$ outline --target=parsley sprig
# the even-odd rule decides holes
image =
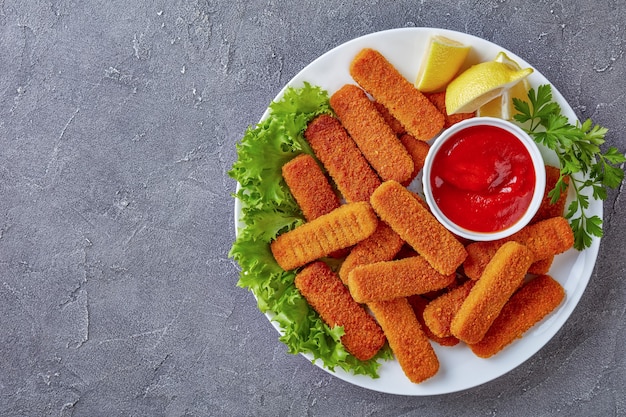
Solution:
[[[566,190],[569,182],[575,193],[575,199],[569,204],[565,216],[569,221],[575,236],[574,248],[582,250],[591,245],[593,236],[603,237],[602,219],[595,215],[589,216],[586,211],[589,207],[589,193],[595,200],[605,200],[607,196],[607,187],[615,188],[620,185],[624,177],[624,170],[619,165],[626,161],[625,155],[612,146],[604,154],[600,147],[604,142],[608,129],[594,124],[588,118],[582,125],[578,121],[573,126],[561,112],[560,106],[552,100],[552,92],[549,84],[538,86],[537,91],[530,89],[528,93],[528,102],[515,98],[513,100],[515,108],[518,112],[514,117],[534,139],[538,143],[554,151],[560,163],[560,175],[555,187],[548,192],[553,204],[557,201],[560,194]]]

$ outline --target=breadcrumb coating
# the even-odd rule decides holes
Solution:
[[[447,337],[451,336],[450,327],[452,320],[469,294],[474,285],[475,281],[469,280],[467,282],[443,294],[429,302],[425,308],[423,314],[424,321],[426,325],[433,333],[439,337]]]
[[[414,85],[404,78],[392,64],[379,52],[367,47],[358,53],[350,65],[350,73],[355,81],[377,101],[384,105],[395,118],[401,123],[408,133],[420,140],[431,140],[444,126],[444,116]]]
[[[561,192],[558,199],[555,203],[551,203],[551,197],[547,194],[552,190],[553,190],[560,176],[560,168],[547,165],[545,166],[546,176],[546,183],[543,200],[537,212],[531,221],[531,223],[535,223],[539,221],[555,217],[563,216],[567,197],[567,189]],[[565,177],[566,184],[569,184],[569,177]]]
[[[311,221],[339,207],[340,203],[338,196],[334,192],[330,183],[320,167],[313,157],[307,154],[301,154],[285,164],[282,168],[282,175],[291,193],[295,199],[303,213],[306,220]]]
[[[454,346],[458,344],[459,340],[452,336],[444,337],[440,337],[434,334],[428,327],[425,323],[423,315],[426,307],[430,301],[422,295],[414,295],[407,298],[415,314],[418,321],[422,327],[428,338],[443,346]]]
[[[413,160],[405,148],[362,89],[355,85],[346,84],[330,97],[330,104],[344,127],[357,145],[366,159],[378,174],[383,181],[391,179],[401,182],[407,181],[413,171]]]
[[[304,135],[317,157],[325,167],[340,192],[347,202],[368,201],[372,193],[381,183],[380,179],[370,166],[354,142],[337,119],[325,114],[317,117],[310,122],[305,131]]]
[[[373,102],[374,105],[386,122],[397,136],[399,136],[406,133],[406,129],[402,125],[387,109],[384,105],[378,102],[374,101]]]
[[[392,300],[375,302],[368,304],[385,334],[391,348],[403,371],[410,381],[414,383],[420,383],[436,374],[439,368],[439,362],[435,352],[413,311],[411,306],[406,298],[399,298]]]
[[[481,277],[474,285],[469,294],[452,320],[450,327],[452,335],[469,344],[476,344],[483,338],[489,328],[513,293],[520,287],[532,262],[532,253],[525,245],[512,241],[501,246],[487,266]]]
[[[563,217],[554,217],[526,226],[518,232],[508,237],[494,241],[476,242],[466,246],[468,255],[463,264],[464,271],[467,277],[478,280],[486,266],[499,248],[506,242],[513,241],[524,244],[531,250],[533,262],[544,260],[561,253],[573,247],[574,241],[574,235],[568,221]]]
[[[493,356],[518,338],[521,338],[523,334],[560,305],[565,296],[564,289],[558,282],[548,275],[540,275],[523,285],[511,298],[506,304],[481,341],[476,344],[470,345],[471,350],[479,357],[486,358]]]
[[[554,260],[554,256],[550,256],[550,257],[543,259],[535,261],[530,267],[528,272],[531,274],[540,275],[548,273],[551,267]]]
[[[379,221],[377,228],[373,234],[369,237],[355,245],[345,259],[339,270],[339,276],[343,283],[347,285],[349,274],[355,267],[381,261],[388,261],[393,259],[403,246],[404,242],[384,221]]]
[[[434,269],[444,275],[452,274],[463,262],[467,254],[462,244],[442,225],[436,219],[413,195],[410,191],[397,182],[391,180],[383,183],[372,195],[370,201],[375,211],[382,220],[388,223],[395,232],[429,262]]]
[[[352,299],[349,292],[329,266],[321,261],[316,261],[303,268],[296,276],[294,283],[296,287],[311,306],[329,327],[343,326],[344,332],[341,341],[347,351],[360,360],[367,360],[373,357],[385,343],[386,339],[382,330],[371,315],[361,306]]]
[[[424,166],[426,157],[431,146],[426,142],[417,140],[412,136],[408,134],[402,134],[399,139],[406,149],[413,161],[414,169],[409,178],[409,179],[402,183],[402,185],[407,186],[413,181]]]
[[[329,213],[319,217],[277,237],[270,245],[271,250],[277,263],[285,270],[291,270],[328,255],[338,250],[352,246],[371,235],[377,227],[378,220],[370,205],[366,202],[358,202],[343,205]]]
[[[386,300],[418,294],[423,294],[444,288],[451,284],[455,281],[456,274],[443,275],[434,270],[428,262],[421,256],[416,256],[398,260],[377,262],[356,267],[349,273],[348,286],[353,297],[356,301],[362,303]]]

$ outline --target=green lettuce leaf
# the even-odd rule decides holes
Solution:
[[[283,271],[273,258],[269,244],[279,234],[292,229],[304,221],[303,216],[282,178],[281,167],[300,153],[313,154],[303,135],[309,121],[321,113],[332,114],[328,93],[320,88],[306,83],[300,88],[288,87],[281,99],[270,104],[269,117],[255,126],[248,128],[242,139],[237,145],[237,159],[228,174],[240,184],[235,196],[241,201],[242,213],[237,237],[228,255],[239,263],[241,269],[238,286],[249,289],[255,295],[260,311],[269,315],[282,329],[281,340],[292,354],[306,353],[332,371],[337,367],[356,374],[363,374],[378,378],[379,359],[391,359],[391,351],[387,346],[374,358],[368,361],[360,361],[348,353],[340,341],[343,331],[341,327],[329,328],[308,304],[293,284],[296,271]]]

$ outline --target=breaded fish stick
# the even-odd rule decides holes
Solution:
[[[464,247],[444,226],[440,224],[430,212],[418,202],[411,192],[396,181],[386,181],[373,193],[370,199],[372,206],[380,218],[389,224],[396,233],[430,263],[435,270],[444,275],[452,274],[462,263],[467,255]]]
[[[372,302],[368,305],[384,332],[391,348],[403,371],[410,381],[414,383],[419,383],[435,375],[439,368],[439,362],[435,352],[417,319],[409,303],[406,298],[400,298],[389,301]]]
[[[325,114],[317,117],[309,123],[304,135],[317,157],[322,163],[334,181],[337,187],[347,202],[366,201],[381,182],[378,176],[372,169],[356,145],[336,118]]]
[[[371,315],[366,312],[364,308],[355,302],[336,274],[324,262],[319,261],[309,264],[299,272],[294,281],[295,285],[307,301],[329,327],[343,326],[344,332],[341,341],[347,351],[360,360],[367,360],[373,357],[384,344],[386,339],[382,330]]]
[[[479,357],[487,358],[497,353],[516,339],[521,337],[524,333],[551,312],[561,303],[565,296],[564,288],[549,275],[540,275],[522,286],[505,305],[500,314],[493,323],[482,340],[476,344],[470,345],[471,350]]]
[[[489,328],[513,293],[520,287],[532,262],[532,252],[524,245],[511,241],[501,246],[487,266],[481,277],[474,285],[469,294],[454,317],[450,326],[451,334],[468,344],[476,344],[483,338]]]
[[[528,273],[538,275],[542,275],[548,273],[554,260],[554,256],[550,256],[550,257],[540,260],[534,262],[529,269]]]
[[[340,201],[323,171],[313,157],[307,154],[301,154],[282,166],[282,175],[293,196],[301,209],[306,220],[310,221],[339,207]],[[348,252],[348,248],[328,254],[330,257],[341,258],[345,257]]]
[[[548,193],[553,190],[560,176],[560,169],[552,166],[547,165],[545,166],[546,174],[546,183],[543,200],[537,212],[531,221],[531,223],[535,223],[539,221],[555,217],[563,216],[567,197],[567,189],[560,193],[559,198],[553,205],[551,202],[551,197],[548,196]],[[569,177],[565,177],[566,184],[569,184]]]
[[[357,266],[368,264],[381,261],[389,261],[393,259],[403,246],[404,242],[385,222],[379,221],[376,229],[373,234],[353,247],[342,264],[339,270],[339,276],[343,283],[347,285],[349,272]]]
[[[423,315],[426,307],[429,303],[429,300],[420,295],[414,295],[407,298],[423,330],[429,339],[434,341],[443,346],[453,346],[459,343],[458,339],[452,336],[444,337],[440,337],[434,334],[428,327],[425,323]]]
[[[410,155],[362,89],[355,85],[346,84],[330,97],[330,104],[344,127],[357,145],[366,159],[378,174],[383,181],[391,179],[401,182],[406,181],[413,171],[413,162]]]
[[[452,320],[469,294],[476,281],[468,280],[467,282],[430,301],[424,310],[423,315],[424,323],[430,330],[434,334],[439,337],[447,337],[451,336],[450,327]]]
[[[340,203],[339,199],[333,190],[327,178],[313,157],[307,154],[302,154],[283,165],[282,170],[283,177],[289,189],[303,213],[306,220],[311,221],[339,207]]]
[[[425,160],[431,146],[426,142],[417,140],[412,136],[408,134],[404,134],[400,136],[400,140],[410,155],[413,161],[414,168],[408,180],[404,181],[401,185],[408,186],[412,182],[424,166]]]
[[[278,264],[285,270],[290,270],[304,265],[340,249],[349,247],[370,236],[376,229],[378,220],[370,205],[366,202],[358,202],[343,205],[329,213],[319,217],[277,237],[270,245],[271,250]]]
[[[485,267],[495,253],[505,242],[512,241],[522,243],[528,247],[532,252],[533,262],[548,258],[566,251],[572,247],[574,242],[573,232],[567,220],[562,217],[556,217],[545,220],[526,226],[518,232],[506,238],[494,241],[476,242],[469,245],[466,248],[468,255],[463,264],[465,274],[472,279],[478,279],[481,275]]]
[[[373,102],[374,105],[388,125],[389,125],[393,132],[398,136],[406,133],[406,129],[402,125],[387,109],[385,106],[378,102],[374,101]]]
[[[389,110],[392,115],[403,125],[407,132],[420,140],[430,140],[441,130],[444,124],[444,116],[427,98],[399,73],[397,69],[381,54],[375,50],[367,48],[359,52],[350,65],[350,73],[356,82]]]
[[[355,267],[348,276],[348,286],[353,297],[358,303],[368,303],[372,301],[383,301],[401,297],[405,297],[416,294],[422,294],[441,289],[446,287],[455,281],[455,274],[443,275],[434,270],[422,256],[416,256],[399,260],[378,262]]]
[[[460,113],[449,115],[448,116],[445,104],[445,91],[434,93],[425,93],[425,95],[435,106],[444,116],[444,128],[447,128],[459,122],[470,118],[475,117],[475,113]]]

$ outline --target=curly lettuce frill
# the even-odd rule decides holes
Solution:
[[[268,244],[280,234],[305,222],[302,213],[283,180],[281,170],[282,166],[300,153],[313,154],[303,135],[309,121],[322,113],[333,114],[329,104],[328,92],[305,82],[302,88],[287,88],[282,98],[270,104],[268,117],[254,127],[250,127],[237,145],[238,158],[228,174],[240,183],[235,197],[240,200],[242,209],[238,227],[238,234],[229,254],[242,267],[238,285],[253,292],[257,300],[260,311],[269,315],[282,329],[281,341],[286,344],[290,353],[308,353],[330,370],[338,367],[349,372],[377,377],[378,359],[391,357],[390,349],[385,348],[374,358],[368,361],[360,361],[348,353],[340,341],[343,331],[341,327],[329,328],[308,304],[293,284],[296,271],[283,271],[273,258]]]

